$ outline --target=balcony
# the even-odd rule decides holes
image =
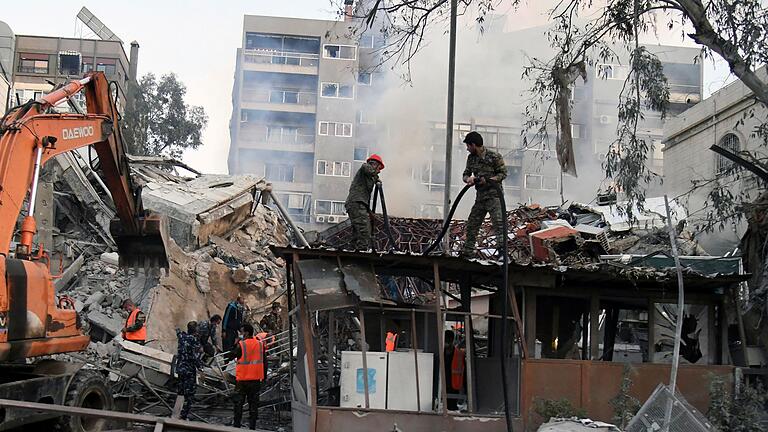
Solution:
[[[249,125],[246,123],[241,126],[239,138],[239,148],[246,148],[268,150],[276,150],[314,153],[315,134],[310,130],[294,129],[256,125]]]
[[[301,53],[260,49],[245,49],[243,52],[243,63],[244,69],[252,71],[259,71],[304,74],[315,75],[318,73],[319,55],[315,53]]]
[[[314,113],[316,108],[317,98],[317,92],[300,91],[295,89],[271,88],[244,88],[242,92],[242,107],[248,109],[254,109],[270,111],[298,112],[307,113]]]

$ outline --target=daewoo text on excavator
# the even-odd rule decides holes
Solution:
[[[92,145],[98,156],[101,175],[111,194],[118,218],[112,221],[110,229],[118,247],[121,266],[168,267],[163,237],[164,221],[159,215],[149,214],[142,209],[139,191],[133,186],[121,136],[116,104],[106,78],[102,72],[94,72],[68,84],[37,100],[27,102],[9,110],[0,123],[0,273],[5,274],[0,283],[0,398],[109,409],[113,406],[112,397],[100,374],[79,369],[81,365],[53,361],[32,362],[29,358],[84,350],[90,342],[89,336],[82,334],[74,304],[55,292],[50,269],[51,260],[44,248],[52,245],[34,244],[36,229],[34,210],[41,167],[50,159],[62,153]],[[0,409],[0,431],[40,420],[40,413]],[[56,113],[52,108],[81,91],[85,93],[87,114]],[[64,417],[59,420],[63,430],[98,431],[104,426],[104,421]],[[16,225],[24,206],[26,213],[18,231]]]

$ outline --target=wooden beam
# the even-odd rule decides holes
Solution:
[[[185,399],[183,395],[177,395],[171,416],[173,418],[180,418],[180,416],[184,403]]]
[[[524,292],[525,329],[527,350],[530,356],[529,358],[535,358],[536,338],[536,318],[537,301],[535,288],[525,287]]]
[[[590,346],[590,360],[599,360],[599,311],[600,313],[599,304],[599,298],[596,292],[593,291],[590,298],[590,334],[589,338]]]
[[[513,314],[517,331],[518,339],[518,344],[525,359],[529,358],[529,354],[525,340],[525,334],[517,303],[515,289],[515,285],[512,278],[510,279],[507,291]]]
[[[417,412],[421,412],[420,389],[419,373],[418,360],[418,341],[416,333],[416,319],[415,310],[411,310],[411,346],[414,354],[415,376],[416,391],[417,407]]]
[[[140,414],[77,407],[61,405],[30,402],[5,399],[0,399],[0,407],[27,410],[39,411],[47,413],[55,413],[65,415],[89,418],[101,418],[143,424],[153,425],[160,422],[172,429],[176,430],[191,431],[214,432],[242,432],[242,429],[235,428],[221,425],[205,423]],[[257,432],[268,432],[260,428]]]
[[[359,342],[361,347],[362,358],[364,391],[365,405],[366,409],[370,408],[369,391],[368,373],[367,360],[367,352],[365,330],[364,311],[359,309],[360,333],[360,338]]]
[[[442,414],[447,417],[447,383],[445,373],[445,355],[444,324],[441,306],[441,293],[439,267],[436,261],[433,261],[433,275],[434,281],[435,303],[436,322],[439,353],[439,368],[441,396]]]
[[[307,404],[310,408],[310,425],[315,425],[317,417],[317,403],[316,399],[317,391],[317,380],[316,371],[317,363],[315,357],[315,353],[311,330],[309,323],[309,319],[301,273],[299,266],[299,254],[294,252],[292,258],[293,266],[293,278],[297,303],[296,307],[301,311],[297,315],[298,323],[301,328],[306,361],[305,361],[307,384]]]

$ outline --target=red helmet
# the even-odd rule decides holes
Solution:
[[[377,154],[372,154],[367,160],[367,162],[372,160],[376,161],[381,165],[381,169],[383,170],[385,166],[383,161],[381,157]]]

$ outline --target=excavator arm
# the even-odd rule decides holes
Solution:
[[[32,250],[36,229],[34,210],[40,169],[49,159],[65,152],[92,145],[99,156],[101,174],[113,198],[118,218],[112,222],[111,229],[123,266],[153,266],[167,267],[168,263],[163,240],[164,222],[158,215],[149,214],[142,208],[139,191],[131,184],[129,167],[120,134],[119,119],[108,81],[100,71],[68,84],[37,101],[31,101],[9,111],[0,122],[0,274],[5,275],[0,280],[0,361],[15,361],[30,357],[83,350],[90,341],[89,336],[83,335],[73,305],[59,301],[54,288],[44,245],[38,245],[37,251]],[[88,113],[80,114],[48,113],[50,108],[84,88]],[[16,223],[26,202],[26,214],[16,237]],[[11,251],[11,242],[17,237],[18,241],[15,251]]]
[[[122,266],[168,267],[162,235],[163,223],[159,215],[148,215],[142,207],[139,192],[132,184],[116,108],[104,73],[94,71],[81,80],[74,81],[27,106],[23,105],[0,125],[0,205],[0,253],[7,256],[16,221],[28,190],[30,191],[29,207],[33,210],[40,167],[49,159],[65,152],[92,145],[99,158],[101,173],[114,202],[118,219],[111,224],[111,232],[117,244]],[[43,114],[51,107],[84,88],[88,114]],[[32,254],[32,239],[36,230],[32,211],[29,211],[22,224],[20,246],[16,249],[22,257]]]

